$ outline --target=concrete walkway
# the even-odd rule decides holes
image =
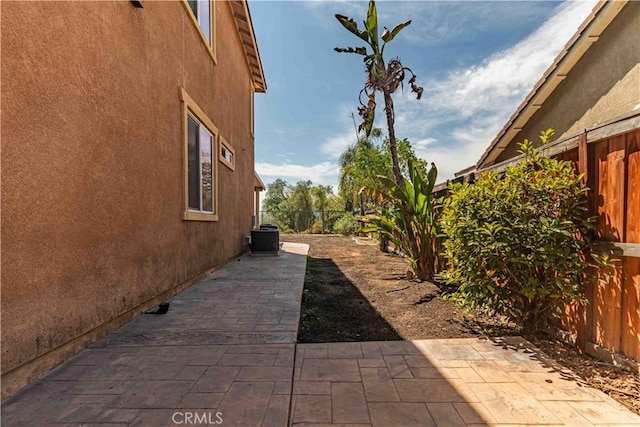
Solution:
[[[280,257],[241,257],[175,297],[167,315],[142,315],[2,403],[2,426],[98,426],[155,426],[216,425],[231,426],[344,425],[405,426],[502,425],[640,425],[640,418],[596,390],[580,387],[567,372],[540,357],[534,347],[520,338],[497,340],[461,339],[390,342],[295,344],[306,263],[307,245],[286,243]]]

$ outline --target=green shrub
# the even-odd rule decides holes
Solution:
[[[354,215],[350,213],[346,213],[334,223],[333,232],[344,235],[349,235],[354,234],[360,230],[360,225]]]
[[[484,172],[474,184],[455,184],[450,187],[451,194],[445,203],[441,220],[442,231],[446,236],[444,247],[450,266],[445,276],[449,283],[460,285],[458,291],[450,297],[468,308],[485,308],[508,316],[520,323],[528,330],[536,330],[561,313],[562,302],[583,301],[583,287],[587,278],[585,272],[591,265],[589,235],[594,220],[585,218],[587,187],[581,183],[582,176],[575,173],[572,163],[543,157],[530,141],[526,140],[520,145],[524,159],[520,164],[507,168],[503,175]],[[542,143],[547,143],[553,131],[549,130],[541,134]]]
[[[318,220],[316,220],[313,224],[311,228],[311,233],[314,234],[318,234],[322,233],[323,227],[322,221]]]

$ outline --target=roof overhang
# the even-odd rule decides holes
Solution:
[[[602,1],[597,4],[590,14],[544,74],[491,143],[476,164],[478,170],[485,168],[492,164],[513,140],[513,139],[539,109],[590,47],[597,41],[602,33],[626,4],[629,0],[617,0],[613,1]]]
[[[254,172],[254,189],[258,191],[264,191],[266,188],[264,184],[261,179],[255,171]]]
[[[605,139],[625,134],[640,129],[640,107],[630,112],[605,122],[604,122],[549,143],[541,153],[544,157],[553,157],[578,148],[579,140],[583,135],[588,144],[596,143]],[[435,185],[432,191],[434,193],[439,193],[448,189],[450,182],[469,182],[476,179],[483,173],[487,172],[502,173],[509,167],[516,165],[524,160],[524,156],[522,154],[503,161],[489,165],[481,169],[470,167],[460,171],[455,174],[455,178]]]
[[[248,7],[247,0],[234,0],[228,2],[230,6],[236,26],[245,54],[246,59],[251,73],[253,83],[254,91],[262,93],[266,92],[267,87],[260,57],[251,19],[250,12]]]

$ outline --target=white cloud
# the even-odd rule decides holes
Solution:
[[[414,1],[406,3],[400,8],[379,8],[379,14],[382,19],[391,23],[412,18],[413,22],[410,30],[402,33],[403,38],[411,42],[422,46],[439,45],[443,43],[465,41],[472,37],[481,37],[486,34],[490,34],[494,27],[508,28],[517,26],[519,22],[530,19],[534,16],[547,13],[549,8],[545,2],[499,1],[466,1],[462,2],[456,1],[432,1],[426,2]]]
[[[472,123],[466,126],[453,129],[448,136],[448,140],[444,143],[433,138],[427,138],[425,143],[423,139],[412,143],[417,156],[431,162],[435,163],[438,169],[438,182],[443,182],[454,178],[455,173],[470,166],[474,165],[485,150],[486,146],[482,141],[490,141],[495,134],[495,124],[499,121],[494,119],[494,123],[490,121],[477,123]]]
[[[417,156],[425,159],[436,164],[438,172],[437,182],[440,183],[454,178],[455,173],[469,166],[474,165],[478,158],[482,153],[482,149],[479,150],[478,144],[468,143],[464,143],[453,147],[441,146],[429,149],[417,148],[415,150]]]
[[[338,159],[348,146],[353,145],[356,141],[356,136],[355,129],[350,131],[348,130],[341,134],[330,137],[323,143],[321,147],[321,151],[325,154],[335,159]]]
[[[452,72],[446,80],[438,82],[430,82],[426,89],[426,97],[441,108],[445,108],[456,111],[461,117],[469,117],[489,110],[500,113],[513,111],[551,63],[593,7],[594,2],[582,1],[564,3],[556,14],[534,33],[513,47],[492,56],[478,66]]]
[[[438,141],[434,138],[425,138],[416,141],[412,141],[412,144],[414,148],[419,149],[419,148],[423,149],[430,145]]]
[[[445,79],[424,82],[425,92],[422,101],[416,101],[406,90],[404,96],[396,96],[396,135],[409,137],[420,156],[436,163],[439,169],[440,181],[453,178],[453,173],[475,163],[498,132],[535,84],[592,9],[596,1],[569,1],[559,6],[554,16],[532,34],[511,48],[495,54],[476,66],[452,71]],[[423,143],[424,139],[429,141],[428,147]]]
[[[330,185],[335,186],[339,178],[339,167],[337,163],[325,161],[314,165],[308,166],[288,163],[278,164],[261,162],[255,164],[256,171],[266,185],[278,178],[283,179],[294,185],[297,181],[303,181],[310,180],[315,184]]]
[[[357,139],[355,123],[359,123],[360,119],[356,114],[354,116],[353,105],[345,104],[341,104],[337,106],[334,116],[337,123],[344,130],[340,133],[336,133],[326,138],[320,147],[321,152],[327,155],[329,158],[338,159],[347,147],[355,143]]]

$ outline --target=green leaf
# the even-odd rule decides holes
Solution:
[[[436,182],[437,174],[437,169],[435,163],[434,164],[432,161],[430,170],[428,171],[427,180],[427,189],[426,193],[431,194],[433,190],[433,188]]]
[[[335,17],[346,29],[366,42],[369,43],[368,32],[363,30],[359,29],[356,22],[352,19],[340,14],[336,14]]]
[[[394,39],[402,29],[406,27],[411,24],[411,20],[403,22],[397,25],[390,31],[385,27],[381,37],[385,43],[387,43]]]
[[[367,14],[367,18],[365,22],[366,31],[367,31],[369,39],[369,44],[373,47],[374,52],[378,52],[378,31],[377,14],[377,10],[375,0],[370,0]]]

